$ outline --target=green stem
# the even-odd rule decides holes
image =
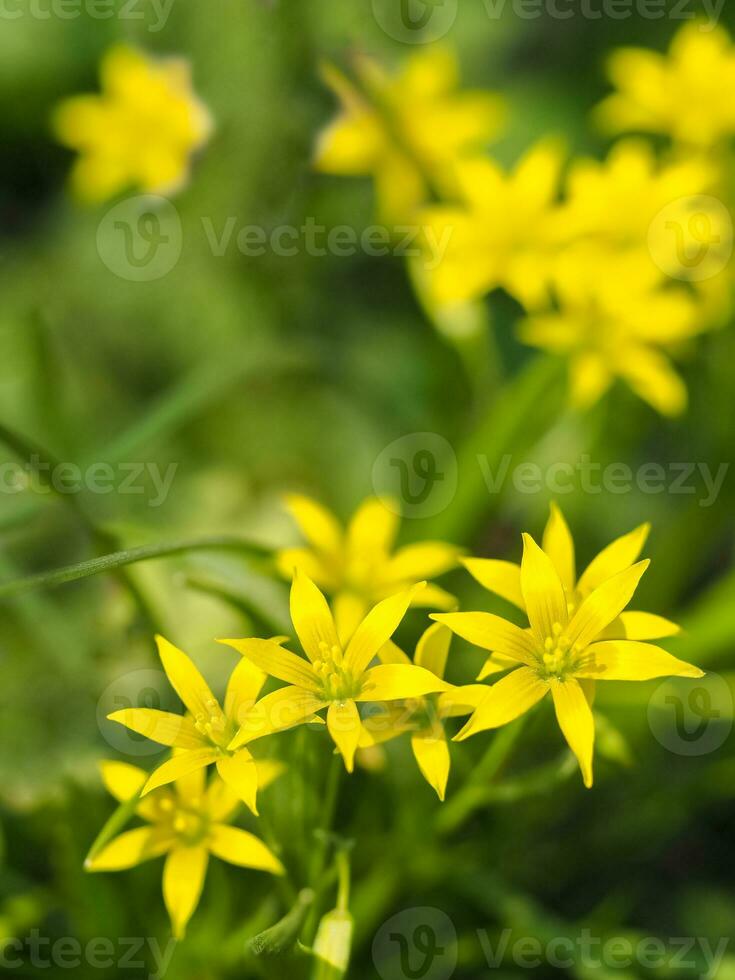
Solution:
[[[112,571],[138,562],[177,555],[199,550],[233,550],[260,557],[270,554],[270,550],[261,545],[233,536],[214,536],[200,539],[178,541],[160,545],[143,546],[121,551],[10,582],[0,586],[0,599],[22,594],[41,587],[53,587],[95,575]]]
[[[448,834],[460,827],[471,814],[482,805],[486,797],[487,785],[495,779],[506,762],[524,729],[528,715],[524,714],[514,721],[500,729],[491,742],[483,757],[474,769],[471,777],[457,794],[452,797],[439,812],[436,822],[437,832],[442,835]]]
[[[317,840],[309,874],[310,886],[316,891],[325,868],[329,849],[329,835],[332,829],[338,796],[341,773],[344,765],[341,755],[333,753],[331,758],[319,821],[315,829],[317,833]],[[315,935],[318,910],[315,903],[308,916],[305,931],[306,942],[311,943]]]

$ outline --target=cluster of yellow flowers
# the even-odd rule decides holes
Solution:
[[[291,580],[290,615],[303,655],[286,649],[287,637],[222,640],[241,654],[221,705],[189,656],[159,636],[160,660],[187,713],[182,716],[151,708],[125,708],[109,718],[173,750],[170,758],[149,774],[121,762],[104,763],[102,777],[119,801],[137,800],[137,813],[147,824],[110,840],[88,863],[90,871],[117,870],[166,853],[164,896],[176,935],[182,935],[200,895],[209,853],[244,867],[282,874],[281,862],[256,836],[228,825],[241,801],[256,815],[258,792],[280,773],[276,762],[256,761],[250,750],[253,742],[303,724],[324,725],[351,773],[357,752],[408,734],[418,767],[443,801],[451,768],[445,721],[470,716],[455,741],[509,723],[551,693],[560,728],[578,761],[586,786],[592,785],[594,684],[599,680],[645,680],[666,676],[701,677],[702,672],[649,641],[676,634],[676,625],[656,615],[626,609],[649,562],[638,560],[649,527],[640,527],[604,548],[577,580],[573,539],[561,511],[554,505],[540,546],[526,533],[521,565],[505,561],[462,557],[456,548],[433,541],[391,550],[397,529],[395,509],[374,498],[363,503],[345,532],[331,513],[314,501],[295,496],[288,501],[309,546],[279,552],[277,566]],[[411,606],[452,609],[457,602],[442,589],[422,582],[461,563],[480,584],[517,606],[529,620],[525,628],[489,612],[434,612],[410,659],[391,639]],[[452,633],[490,653],[476,684],[454,685],[446,679]],[[267,676],[284,685],[261,697]],[[210,765],[215,771],[208,784],[203,773]],[[331,606],[314,579],[329,593]]]
[[[501,287],[525,310],[518,334],[524,342],[565,356],[569,360],[572,403],[585,408],[600,398],[618,376],[661,413],[674,416],[686,407],[686,389],[668,357],[695,335],[723,319],[730,310],[732,220],[721,199],[726,193],[726,151],[735,133],[735,117],[728,83],[735,69],[735,49],[723,28],[704,32],[699,22],[688,23],[676,36],[667,56],[641,49],[616,51],[608,69],[618,91],[598,108],[595,118],[610,133],[660,134],[670,139],[659,153],[648,137],[628,136],[615,143],[604,161],[578,158],[566,165],[564,146],[548,138],[531,147],[508,172],[483,151],[502,118],[502,103],[494,96],[457,92],[457,65],[451,53],[439,46],[413,56],[394,78],[363,57],[357,64],[355,85],[331,69],[325,75],[341,101],[341,115],[319,136],[315,167],[329,173],[373,175],[383,220],[415,223],[425,234],[432,261],[418,261],[413,278],[426,305],[438,312],[466,305]],[[437,266],[433,249],[438,240],[449,244]]]

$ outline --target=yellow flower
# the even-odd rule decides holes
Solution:
[[[360,741],[360,750],[368,748],[410,732],[412,749],[421,773],[443,802],[445,797],[451,762],[443,723],[447,719],[471,714],[488,691],[485,685],[475,684],[456,687],[449,691],[384,706],[370,714],[363,722],[364,731]],[[436,622],[426,630],[416,646],[413,663],[424,668],[443,681],[452,633],[444,626]],[[394,643],[388,643],[379,654],[383,663],[411,664],[411,660]]]
[[[91,872],[124,870],[150,859],[167,854],[163,875],[163,894],[175,938],[182,938],[200,897],[210,854],[235,865],[280,875],[285,873],[281,863],[263,842],[252,834],[229,825],[239,807],[238,797],[215,775],[206,786],[205,771],[201,769],[177,780],[174,788],[159,788],[138,803],[135,813],[147,822],[145,826],[123,832],[108,844],[84,866]],[[131,799],[146,782],[147,773],[127,763],[108,761],[101,764],[103,781],[111,794],[122,803]]]
[[[251,639],[223,640],[268,674],[283,681],[289,686],[276,693],[282,695],[284,706],[293,699],[299,713],[307,708],[314,712],[328,706],[327,727],[350,772],[353,768],[354,756],[363,731],[357,703],[389,701],[420,697],[431,693],[450,690],[451,686],[423,667],[410,664],[379,664],[370,668],[370,663],[392,636],[406,613],[416,592],[423,584],[416,585],[378,603],[361,622],[346,645],[340,641],[332,614],[324,596],[313,582],[297,568],[291,590],[291,616],[295,630],[308,660],[284,649],[274,640]],[[235,750],[252,736],[246,723],[230,744],[230,750]]]
[[[610,639],[608,631],[628,605],[649,562],[644,560],[627,566],[596,584],[576,606],[571,602],[554,562],[527,533],[523,535],[524,549],[520,572],[520,591],[531,628],[523,629],[494,614],[479,612],[436,614],[431,616],[468,641],[512,663],[512,671],[492,686],[456,739],[461,740],[479,732],[504,725],[526,712],[550,691],[559,725],[581,768],[585,786],[592,786],[594,723],[587,686],[590,681],[605,680],[642,681],[665,676],[702,677],[702,670],[677,659],[659,646],[633,639]],[[597,559],[599,571],[606,575],[605,563],[611,568],[625,560],[635,549],[636,541],[615,549],[619,561]],[[557,526],[554,532],[561,541],[564,532]],[[565,563],[568,584],[569,567],[567,555]]]
[[[659,273],[645,257],[633,250],[623,254],[592,246],[576,246],[559,255],[553,278],[558,308],[552,311],[535,313],[519,325],[519,336],[524,343],[566,356],[569,360],[571,400],[577,408],[588,408],[604,395],[617,377],[623,379],[637,395],[663,414],[673,416],[682,413],[687,403],[686,387],[665,354],[698,333],[705,325],[697,314],[697,304],[684,287],[659,288]]]
[[[293,494],[287,498],[286,504],[310,547],[288,548],[277,553],[277,564],[282,575],[290,580],[297,567],[333,598],[334,616],[340,641],[345,644],[371,606],[377,602],[419,581],[440,575],[456,566],[460,548],[440,542],[428,541],[402,547],[391,555],[398,529],[397,505],[388,506],[377,498],[368,498],[360,506],[345,530],[330,512],[312,499]],[[414,597],[414,604],[439,609],[452,608],[456,599],[437,586],[427,585]]]
[[[74,192],[83,202],[98,203],[130,188],[151,193],[173,193],[187,181],[191,154],[206,142],[212,129],[211,116],[192,90],[188,63],[182,59],[153,59],[127,45],[117,45],[105,54],[100,67],[102,94],[71,97],[62,102],[54,112],[53,125],[58,139],[66,146],[80,153],[70,176]]]
[[[596,556],[577,579],[574,541],[561,509],[553,502],[550,507],[550,515],[543,533],[542,548],[553,564],[563,587],[569,615],[573,614],[587,597],[602,583],[628,568],[637,561],[650,531],[650,524],[644,524],[615,540]],[[466,558],[461,563],[483,587],[503,598],[525,612],[526,606],[521,585],[521,566],[514,562],[491,559]],[[654,640],[676,635],[680,630],[676,624],[658,615],[637,611],[624,611],[606,629],[604,638],[610,640]],[[513,666],[513,662],[499,656],[490,656],[477,679],[482,680],[493,674]]]
[[[429,294],[440,305],[459,303],[478,298],[498,287],[503,288],[526,307],[536,306],[548,297],[548,271],[550,250],[553,244],[552,231],[553,206],[556,198],[563,155],[561,147],[555,141],[543,141],[528,150],[509,174],[492,160],[480,157],[458,163],[456,169],[460,204],[430,206],[419,216],[422,227],[430,229],[432,241],[447,241],[447,246],[439,265],[427,271]]]
[[[693,20],[675,35],[667,55],[645,49],[625,48],[615,51],[609,60],[608,73],[618,91],[603,101],[597,110],[597,116],[604,129],[613,132],[637,131],[665,134],[677,142],[697,148],[709,148],[735,133],[735,100],[731,97],[735,87],[735,49],[726,30],[720,27],[711,28]]]
[[[237,732],[248,732],[239,745],[313,719],[310,704],[289,700],[287,711],[283,711],[282,692],[276,692],[256,701],[266,678],[265,674],[247,661],[241,661],[230,676],[223,708],[217,701],[203,677],[189,657],[162,637],[156,637],[162,664],[172,686],[190,713],[182,716],[156,709],[142,708],[125,708],[112,713],[107,717],[152,740],[176,749],[175,753],[149,776],[144,788],[143,795],[214,763],[221,778],[229,787],[253,812],[257,813],[258,772],[255,760],[246,748],[240,746],[235,752],[228,747]]]
[[[359,86],[355,86],[331,65],[325,69],[325,79],[341,101],[341,113],[319,136],[314,163],[318,170],[332,174],[374,176],[381,217],[387,222],[400,222],[409,219],[417,207],[431,197],[432,192],[446,194],[453,190],[452,168],[457,159],[481,148],[498,130],[503,117],[503,106],[499,97],[483,92],[458,92],[458,70],[455,56],[446,48],[434,47],[408,58],[397,76],[390,76],[374,61],[362,56],[355,62]]]

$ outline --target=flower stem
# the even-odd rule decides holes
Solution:
[[[341,773],[344,765],[341,756],[335,753],[331,756],[320,816],[316,829],[317,839],[310,868],[309,879],[311,888],[317,892],[320,880],[324,872],[329,846],[329,835],[332,829],[338,796]],[[316,928],[318,910],[315,905],[311,910],[307,919],[305,930],[305,940],[308,944],[313,941]]]

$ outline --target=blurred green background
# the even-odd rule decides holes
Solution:
[[[395,65],[412,50],[382,30],[369,3],[175,0],[161,31],[156,10],[140,1],[139,18],[44,15],[43,5],[6,7],[0,32],[0,171],[0,424],[66,463],[112,463],[118,476],[135,463],[176,470],[161,506],[150,473],[135,480],[142,492],[54,496],[36,485],[0,492],[0,576],[6,581],[124,547],[226,533],[274,545],[297,540],[280,500],[284,491],[307,491],[346,517],[373,489],[373,465],[388,444],[412,432],[446,437],[459,461],[458,493],[441,513],[403,522],[403,541],[443,535],[479,555],[519,560],[521,529],[540,535],[551,494],[519,494],[510,481],[494,496],[481,484],[476,455],[512,453],[513,463],[591,460],[601,463],[732,464],[735,333],[729,328],[704,335],[683,365],[692,403],[681,421],[663,420],[621,386],[584,418],[560,410],[559,380],[552,371],[520,393],[512,384],[535,356],[513,339],[514,303],[496,297],[491,306],[506,388],[469,382],[461,358],[422,316],[400,258],[242,255],[233,244],[219,257],[208,245],[203,218],[219,233],[231,216],[241,225],[349,225],[359,230],[374,222],[371,182],[319,176],[309,169],[314,135],[334,114],[333,98],[318,79],[318,63],[364,49]],[[653,561],[637,605],[683,621],[687,631],[670,649],[717,674],[704,700],[690,701],[688,688],[614,684],[600,694],[598,706],[613,728],[599,746],[595,788],[584,792],[546,705],[536,712],[501,783],[453,828],[403,743],[389,746],[387,768],[345,780],[336,826],[355,838],[353,911],[357,922],[352,977],[377,977],[370,949],[380,924],[407,907],[435,906],[449,915],[459,938],[458,978],[488,976],[477,929],[486,929],[493,945],[506,926],[518,937],[574,936],[585,926],[598,936],[706,937],[716,947],[735,921],[735,765],[731,729],[735,666],[735,577],[732,570],[735,484],[729,472],[712,507],[699,480],[695,494],[573,493],[560,498],[583,563],[614,537],[649,519],[654,527],[645,552]],[[103,720],[110,701],[148,687],[165,698],[151,637],[154,624],[194,657],[218,690],[235,661],[213,637],[247,632],[251,597],[282,617],[288,591],[234,554],[202,553],[133,566],[129,576],[148,606],[146,614],[119,577],[104,576],[3,601],[0,627],[0,937],[112,938],[118,963],[73,968],[80,977],[149,976],[156,966],[148,947],[121,963],[119,937],[169,938],[157,861],[117,875],[84,875],[83,855],[114,806],[101,787],[95,760],[118,756],[148,767],[162,756]],[[118,40],[191,59],[195,89],[212,111],[217,130],[175,203],[182,225],[182,258],[161,280],[131,284],[104,266],[97,249],[97,229],[108,208],[81,209],[67,196],[70,157],[50,136],[50,110],[65,95],[97,90],[97,65],[107,46]],[[509,8],[494,21],[480,3],[463,5],[447,38],[459,52],[465,85],[503,92],[510,105],[508,131],[493,151],[507,163],[540,134],[561,133],[573,153],[606,151],[587,119],[604,92],[603,55],[620,43],[664,49],[679,22],[641,19],[522,19]],[[212,862],[201,905],[164,975],[172,979],[258,976],[244,942],[286,912],[267,880]],[[293,827],[318,801],[323,773],[311,772],[300,804],[301,773],[290,772],[264,795],[263,813],[288,856],[297,848]],[[701,955],[696,965],[593,969],[581,963],[558,972],[575,977],[699,976],[707,970]],[[449,801],[487,747],[481,737],[454,748]],[[465,606],[508,612],[459,572],[442,581]],[[479,656],[455,640],[452,679],[471,680]],[[678,699],[691,731],[704,719],[705,741],[680,739],[668,694]],[[529,401],[523,430],[503,433],[502,418],[520,398]],[[23,967],[3,960],[0,971],[21,978],[39,971],[26,957]],[[528,972],[508,958],[495,975],[514,978]],[[282,737],[287,758],[300,739],[320,739],[308,732]],[[729,950],[717,977],[735,977],[735,950]],[[415,636],[424,618],[413,612],[404,636]],[[29,461],[3,445],[0,462]],[[237,594],[235,603],[213,594],[224,584]],[[55,964],[44,975],[69,975]]]

